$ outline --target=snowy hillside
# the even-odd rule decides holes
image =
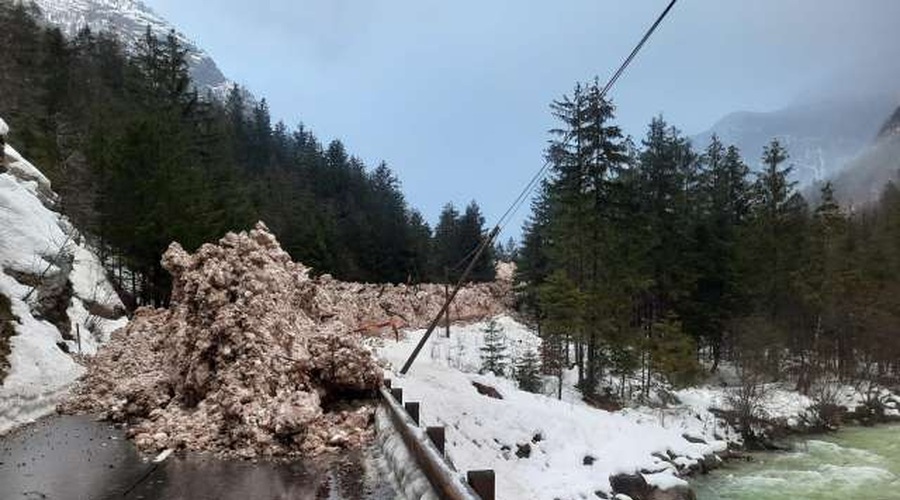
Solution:
[[[728,443],[717,438],[718,431],[709,414],[699,415],[689,407],[673,410],[664,417],[652,410],[640,409],[609,413],[578,402],[561,401],[548,396],[520,391],[511,379],[477,374],[485,323],[453,328],[449,340],[436,333],[407,375],[392,374],[394,385],[404,389],[404,399],[421,402],[423,425],[447,425],[447,453],[459,470],[493,468],[497,475],[497,492],[500,499],[529,498],[553,499],[596,498],[595,492],[611,494],[611,476],[641,473],[646,483],[663,490],[687,485],[680,475],[726,450]],[[503,329],[512,359],[540,345],[540,339],[526,327],[507,317],[500,317],[497,322]],[[399,343],[389,341],[379,349],[379,355],[396,367],[401,365],[423,333],[416,330]],[[473,381],[495,388],[503,398],[497,399],[480,394]]]
[[[157,36],[164,36],[174,29],[179,39],[188,49],[189,64],[193,79],[200,89],[208,89],[218,96],[223,97],[232,84],[225,77],[210,56],[168,22],[139,0],[35,0],[45,19],[58,26],[69,36],[74,36],[83,27],[88,26],[95,30],[106,30],[117,34],[132,48],[144,35],[148,24]]]
[[[0,172],[0,294],[9,302],[14,334],[8,341],[11,351],[2,366],[8,365],[8,371],[0,386],[0,434],[14,426],[51,412],[70,384],[82,373],[83,369],[67,352],[79,352],[91,355],[108,336],[127,321],[122,314],[124,308],[107,280],[97,257],[80,241],[81,237],[65,218],[53,210],[56,197],[46,176],[6,144]],[[0,119],[0,131],[6,127]]]
[[[452,328],[448,339],[443,331],[435,332],[406,376],[396,373],[425,331],[412,331],[401,341],[382,340],[377,353],[391,365],[393,386],[403,388],[404,400],[421,402],[422,426],[442,425],[447,427],[447,454],[459,470],[494,469],[497,476],[497,499],[539,498],[546,499],[613,498],[615,477],[629,476],[657,490],[679,489],[685,496],[686,477],[699,470],[717,465],[729,446],[743,444],[740,435],[710,409],[728,409],[730,388],[736,379],[733,366],[726,364],[704,385],[673,392],[679,403],[651,408],[639,405],[612,412],[591,407],[580,399],[573,377],[567,377],[562,400],[556,399],[552,377],[547,377],[540,395],[521,391],[510,378],[478,374],[488,321]],[[766,418],[782,421],[788,426],[799,428],[815,401],[794,391],[791,385],[769,384],[760,409]],[[532,330],[506,315],[495,318],[504,335],[507,358],[516,360],[529,350],[539,351],[541,342]],[[841,386],[837,402],[851,409],[863,403],[863,397],[853,386]],[[475,383],[495,388],[503,399],[497,399],[481,394]],[[888,415],[900,415],[895,403],[889,403]],[[898,398],[890,393],[884,393],[885,399]],[[657,498],[687,498],[661,495]]]

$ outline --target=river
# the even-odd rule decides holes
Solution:
[[[693,483],[699,500],[793,500],[804,499],[827,500],[836,499],[900,500],[900,424],[870,428],[846,428],[835,434],[795,441],[793,452],[753,454],[753,462],[731,462],[707,476],[698,478]]]

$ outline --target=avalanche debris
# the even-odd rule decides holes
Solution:
[[[163,256],[163,266],[174,277],[170,308],[164,309],[139,308],[128,327],[113,334],[110,342],[89,362],[87,373],[61,411],[99,413],[111,420],[130,423],[129,434],[140,448],[150,451],[179,448],[243,457],[272,457],[311,456],[339,448],[355,448],[371,440],[374,406],[364,403],[382,382],[383,369],[362,340],[365,335],[382,334],[384,327],[422,326],[438,312],[444,295],[443,286],[372,285],[340,282],[327,275],[313,279],[308,268],[292,261],[263,223],[248,232],[226,234],[217,244],[206,244],[191,255],[174,242]],[[464,288],[451,318],[477,320],[497,312],[508,284],[485,284]]]

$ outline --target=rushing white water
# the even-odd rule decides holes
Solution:
[[[842,499],[892,500],[900,499],[900,425],[845,429],[834,435],[796,442],[795,452],[755,454],[751,463],[733,462],[724,468],[694,482],[698,500],[796,500],[800,499],[833,500]]]

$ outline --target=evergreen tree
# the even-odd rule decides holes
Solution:
[[[488,232],[485,227],[485,220],[481,213],[480,208],[476,202],[472,201],[467,207],[457,224],[459,243],[459,249],[467,252],[471,249],[477,248],[487,238]],[[482,282],[493,281],[495,277],[495,263],[492,246],[488,245],[479,257],[472,270],[469,278],[471,281]],[[466,258],[463,254],[460,259]]]
[[[438,281],[454,281],[458,280],[479,247],[487,236],[487,232],[484,226],[485,221],[477,204],[473,200],[461,215],[451,203],[444,206],[434,233],[434,258],[432,267]],[[489,246],[481,255],[469,275],[469,280],[478,282],[493,281],[495,274],[493,248]]]
[[[12,144],[39,164],[62,196],[60,208],[82,229],[89,233],[115,275],[129,277],[119,283],[129,305],[166,303],[169,286],[167,275],[159,265],[160,253],[176,239],[188,249],[264,219],[293,258],[342,279],[382,282],[420,281],[434,277],[429,261],[430,230],[420,215],[408,210],[397,180],[385,164],[371,171],[335,140],[326,148],[302,125],[291,131],[282,123],[272,125],[266,100],[255,102],[244,89],[234,86],[222,102],[194,92],[187,70],[186,50],[172,32],[159,39],[150,29],[129,55],[112,35],[83,29],[71,41],[36,22],[33,8],[14,1],[0,4],[0,42],[6,51],[0,61],[0,114],[13,125]],[[120,272],[125,265],[133,272]]]
[[[450,272],[456,273],[461,272],[461,265],[460,259],[472,249],[463,249],[459,234],[458,222],[460,217],[459,213],[451,202],[443,206],[439,219],[434,231],[433,250],[433,262],[432,267],[437,281],[448,281],[452,279]]]
[[[746,221],[749,208],[750,187],[748,182],[749,170],[734,146],[725,147],[718,137],[714,136],[701,159],[700,188],[698,195],[701,209],[698,216],[696,248],[697,256],[697,281],[690,298],[688,309],[682,311],[684,323],[687,329],[703,339],[712,351],[712,371],[716,371],[722,354],[722,346],[730,323],[739,312],[740,298],[737,253],[740,231]]]
[[[480,373],[492,373],[498,376],[502,376],[505,374],[508,362],[506,339],[504,333],[503,328],[497,323],[495,319],[491,319],[490,322],[481,330],[484,334],[484,345],[480,348],[482,364]]]
[[[524,224],[521,248],[517,255],[515,281],[524,285],[521,307],[540,322],[543,318],[543,314],[539,306],[539,288],[549,274],[550,265],[548,251],[549,244],[547,234],[550,222],[550,204],[546,182],[532,202],[531,214]]]
[[[515,370],[515,376],[519,389],[534,393],[539,393],[542,387],[542,383],[540,375],[540,360],[537,353],[529,348],[516,363]]]
[[[569,348],[571,341],[582,336],[584,307],[585,301],[583,295],[572,280],[561,270],[555,270],[539,288],[539,307],[543,314],[542,343],[542,363],[545,373],[557,377],[557,397],[561,399],[561,394],[564,371],[568,368],[570,359]],[[583,380],[583,372],[580,375]]]
[[[579,383],[587,395],[592,394],[603,375],[603,339],[610,336],[610,317],[619,317],[618,300],[625,291],[617,279],[612,278],[615,269],[604,262],[617,252],[614,228],[616,212],[609,210],[616,188],[616,179],[629,164],[628,146],[619,127],[612,124],[613,106],[601,97],[597,80],[586,86],[577,85],[572,94],[552,103],[551,110],[563,128],[551,130],[553,137],[547,152],[553,175],[546,188],[547,201],[550,212],[540,238],[551,245],[545,245],[547,262],[551,267],[564,271],[580,296],[589,297],[584,303],[592,306],[578,314],[584,321],[575,338],[575,354]]]

